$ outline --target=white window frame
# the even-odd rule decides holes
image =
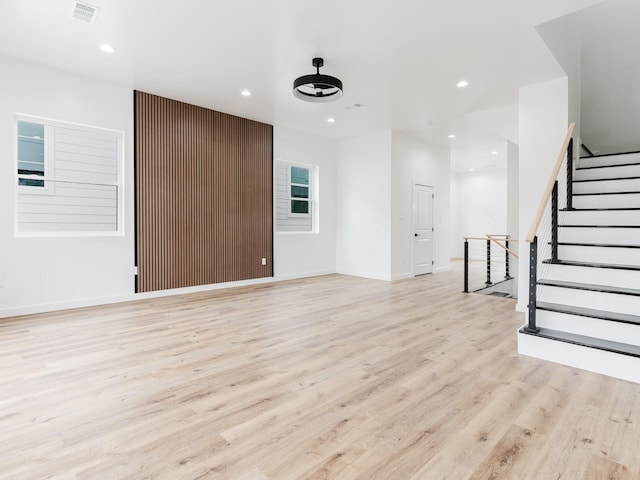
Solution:
[[[277,164],[282,164],[286,166],[287,170],[286,182],[287,194],[283,196],[278,195],[274,184],[274,204],[283,200],[287,202],[287,211],[289,214],[286,218],[295,218],[296,216],[311,219],[311,230],[278,230],[277,223],[276,209],[274,207],[274,233],[277,235],[316,235],[320,233],[320,220],[319,216],[320,206],[319,190],[320,172],[320,167],[317,165],[309,164],[282,159],[275,159],[274,166],[275,170]],[[310,199],[310,207],[309,214],[291,214],[291,197],[290,192],[291,184],[290,180],[291,166],[296,166],[305,168],[310,170]],[[276,177],[274,170],[274,183]]]
[[[14,238],[37,237],[121,237],[125,235],[124,223],[125,213],[125,203],[124,199],[125,185],[124,181],[125,131],[77,123],[20,113],[14,113],[14,170],[15,180],[14,185],[16,189],[14,195]],[[116,188],[116,206],[117,218],[115,231],[57,231],[19,232],[18,195],[22,192],[32,194],[37,193],[42,194],[55,195],[55,187],[50,187],[47,191],[47,183],[54,184],[56,180],[55,175],[55,168],[51,161],[47,162],[47,158],[53,158],[53,144],[50,131],[52,127],[69,128],[87,131],[99,131],[106,132],[116,135],[118,144],[116,175],[116,183],[110,184]],[[18,151],[17,147],[18,131],[18,120],[33,123],[42,123],[45,127],[45,176],[34,179],[45,181],[45,187],[18,185]]]
[[[288,217],[313,218],[314,198],[314,191],[313,187],[314,177],[314,167],[306,165],[294,163],[289,163],[287,169],[288,214],[287,212]],[[308,185],[293,183],[291,176],[291,171],[293,167],[306,169],[309,173],[309,181]],[[292,211],[292,201],[304,201],[308,202],[308,213],[298,213]],[[291,194],[291,187],[296,186],[308,188],[308,194],[307,198],[293,197]]]
[[[41,120],[35,117],[30,117],[16,116],[15,127],[15,133],[14,137],[16,141],[16,160],[14,172],[16,173],[17,178],[26,177],[31,179],[45,182],[43,186],[17,185],[19,191],[31,194],[48,195],[55,195],[55,183],[50,181],[48,182],[44,179],[54,177],[55,175],[51,159],[53,154],[52,150],[51,129],[50,125],[42,122]],[[43,145],[44,159],[43,163],[44,167],[44,176],[35,175],[31,176],[18,174],[19,163],[17,143],[18,139],[18,122],[39,123],[43,125],[44,134]]]

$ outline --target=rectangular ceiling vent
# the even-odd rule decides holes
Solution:
[[[76,1],[74,4],[72,15],[73,18],[83,22],[91,24],[95,23],[95,21],[99,11],[99,8],[84,2]]]

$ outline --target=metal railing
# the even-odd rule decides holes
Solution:
[[[483,237],[464,237],[464,293],[469,293],[470,285],[475,278],[475,286],[471,288],[472,291],[478,291],[504,281],[512,279],[511,272],[511,261],[510,257],[518,258],[518,254],[512,250],[512,246],[513,242],[518,242],[508,235],[500,234],[487,234]],[[484,285],[478,280],[479,266],[481,260],[484,265]],[[472,273],[470,267],[474,262],[475,264]]]
[[[573,196],[572,192],[573,176],[573,132],[576,124],[571,122],[567,132],[548,182],[541,199],[535,216],[525,241],[529,244],[528,299],[528,320],[524,330],[530,333],[538,333],[539,329],[536,324],[536,309],[537,287],[540,251],[541,248],[548,249],[549,263],[558,262],[558,215],[560,210],[559,199],[564,197],[566,210],[573,210]],[[566,165],[566,175],[562,174],[563,165]]]

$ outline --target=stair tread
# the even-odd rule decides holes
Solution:
[[[620,294],[625,295],[640,296],[640,289],[636,289],[601,285],[576,282],[563,281],[559,280],[540,279],[537,284],[541,285],[583,290],[596,292]]]
[[[554,261],[548,260],[544,260],[543,263],[548,264],[585,267],[602,268],[629,270],[640,271],[640,266],[636,265],[610,264],[606,263],[589,262],[585,262],[565,260],[560,260]]]
[[[589,224],[579,224],[573,225],[563,224],[557,226],[560,228],[640,228],[640,225],[611,225]]]
[[[569,305],[565,305],[546,302],[536,302],[536,309],[570,314],[592,318],[632,324],[640,326],[640,316],[628,314],[604,311],[582,307]]]
[[[640,248],[640,245],[634,244],[616,244],[604,243],[582,242],[558,242],[558,245],[565,246],[580,246],[593,247],[616,248],[628,248],[635,249]],[[551,242],[548,243],[551,244]]]
[[[540,328],[539,333],[532,333],[527,331],[523,328],[520,333],[532,335],[582,346],[611,352],[640,358],[640,346],[611,341],[562,331],[544,328]]]
[[[573,193],[574,196],[590,196],[597,195],[601,196],[602,195],[625,195],[640,194],[640,191],[614,191],[610,192],[599,192],[577,193]]]
[[[576,211],[576,212],[583,211],[636,211],[640,210],[640,207],[607,207],[603,208],[575,208],[569,209],[563,208],[559,211],[569,212]]]
[[[635,180],[640,180],[640,176],[633,176],[629,177],[625,177],[605,178],[589,179],[573,180],[573,183],[583,183],[592,182],[613,181]]]
[[[634,162],[630,163],[616,164],[601,165],[584,167],[579,167],[575,169],[577,170],[583,170],[598,169],[603,168],[620,167],[635,166],[640,165],[640,162]]]

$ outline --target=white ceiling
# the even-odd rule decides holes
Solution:
[[[73,0],[3,0],[0,4],[0,53],[111,81],[142,90],[248,118],[332,138],[344,138],[389,129],[399,130],[433,143],[448,146],[447,134],[459,128],[455,142],[464,143],[466,114],[517,104],[518,87],[562,76],[563,71],[536,32],[534,26],[594,4],[600,0],[326,0],[321,3],[301,0],[88,0],[101,9],[94,26],[71,19]],[[313,72],[310,61],[315,55],[325,57],[325,66],[320,72],[341,78],[346,90],[342,100],[327,104],[311,104],[295,99],[290,91],[295,77]],[[116,48],[114,55],[99,52],[98,45],[108,42]],[[454,86],[461,78],[471,82],[465,90]],[[241,97],[240,90],[247,88],[253,93],[251,97]],[[490,149],[496,135],[490,135],[484,148]],[[365,104],[364,108],[346,109],[355,103]],[[330,115],[337,120],[333,125],[325,122]]]

